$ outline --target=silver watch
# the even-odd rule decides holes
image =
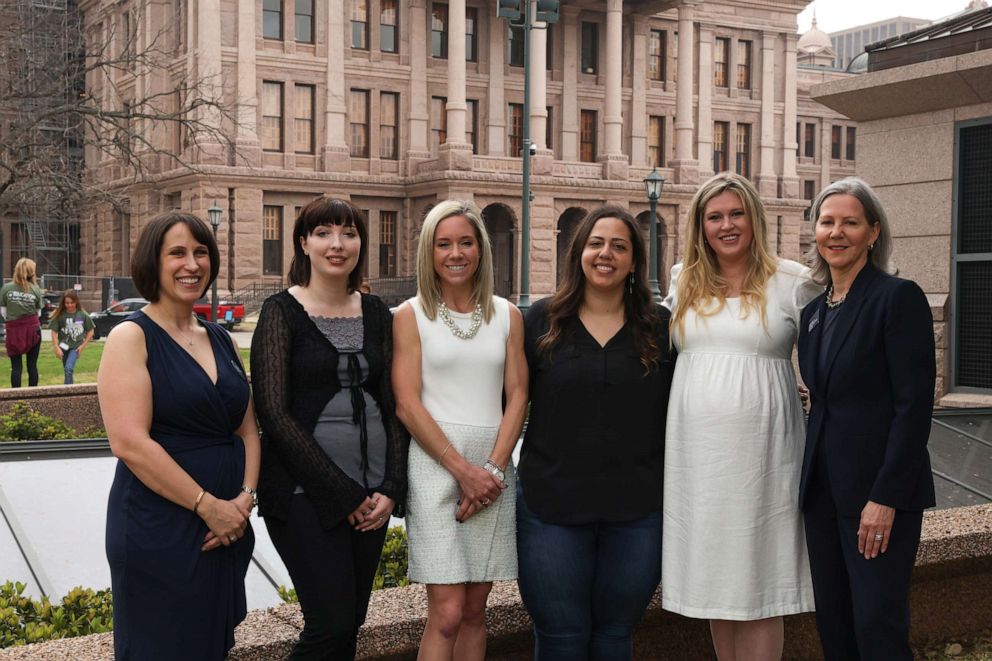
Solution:
[[[258,507],[258,498],[256,489],[255,489],[246,485],[242,487],[241,491],[250,495],[252,499],[253,507]]]
[[[484,463],[483,468],[490,473],[500,481],[505,483],[505,471],[499,467],[496,463],[491,460],[488,460]]]

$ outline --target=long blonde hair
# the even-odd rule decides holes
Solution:
[[[494,287],[493,261],[491,243],[479,210],[475,205],[468,201],[446,200],[435,205],[424,219],[417,247],[417,294],[425,314],[431,320],[436,318],[438,306],[442,299],[440,280],[434,268],[434,241],[437,228],[441,221],[453,216],[463,216],[472,225],[480,251],[480,261],[474,277],[473,301],[481,305],[484,320],[487,324],[492,318],[494,311],[493,299]]]
[[[706,206],[713,198],[730,190],[737,194],[750,221],[753,235],[750,247],[747,268],[741,290],[741,314],[745,317],[755,310],[759,313],[762,325],[766,325],[765,304],[765,286],[777,269],[777,259],[767,249],[767,226],[764,208],[758,193],[750,181],[734,173],[724,172],[716,175],[703,184],[692,199],[686,223],[686,243],[682,270],[677,283],[677,298],[670,324],[672,332],[684,333],[685,317],[690,308],[703,318],[719,313],[726,303],[727,280],[721,275],[717,258],[706,240],[703,224]]]
[[[36,262],[29,258],[23,257],[16,262],[13,272],[13,282],[24,291],[28,291],[32,285],[37,284],[36,279]]]

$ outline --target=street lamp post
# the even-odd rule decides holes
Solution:
[[[665,179],[653,168],[651,173],[643,180],[650,207],[649,250],[649,289],[653,300],[657,303],[661,303],[662,299],[659,283],[658,272],[658,256],[657,245],[658,239],[657,216],[657,204],[660,199]]]
[[[218,207],[215,200],[213,205],[207,210],[209,221],[213,231],[213,235],[216,242],[218,230],[221,220],[222,209]],[[217,323],[218,308],[217,279],[214,278],[211,288],[211,321]]]
[[[530,187],[530,161],[531,155],[530,122],[530,30],[535,29],[548,29],[533,25],[533,20],[542,21],[547,24],[557,22],[559,14],[559,0],[535,0],[534,12],[531,6],[532,0],[499,0],[497,14],[501,18],[506,18],[511,25],[522,27],[524,42],[524,81],[522,153],[521,242],[521,266],[520,291],[517,304],[520,309],[525,311],[530,305],[530,203],[533,197]]]

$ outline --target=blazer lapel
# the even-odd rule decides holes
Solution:
[[[822,385],[826,387],[834,363],[839,352],[859,315],[866,298],[871,283],[879,272],[869,261],[857,275],[838,314],[826,361],[826,372],[822,376]],[[825,306],[826,296],[823,301]]]
[[[808,388],[820,390],[822,385],[819,380],[817,355],[819,355],[821,344],[823,322],[826,314],[826,293],[819,296],[810,303],[813,308],[813,313],[808,322],[805,330],[807,335],[804,354],[810,359],[803,361],[807,368],[807,373],[802,375]]]

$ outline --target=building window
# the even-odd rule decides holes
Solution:
[[[752,89],[752,79],[751,75],[752,69],[752,41],[741,40],[737,42],[737,89]]]
[[[816,189],[816,182],[813,180],[803,180],[803,199],[811,203],[815,197]],[[804,219],[809,220],[810,206],[807,206],[804,212]]]
[[[546,71],[552,71],[553,69],[554,43],[553,38],[554,33],[553,28],[553,24],[548,23],[545,30],[546,42]]]
[[[283,208],[279,206],[273,206],[265,205],[263,209],[263,275],[274,275],[281,276],[283,272],[282,263],[283,248],[282,243]]]
[[[186,32],[186,7],[185,0],[175,0],[174,4],[173,19],[173,28],[175,36],[175,43],[177,48],[182,46],[185,42]]]
[[[729,48],[730,42],[729,38],[716,38],[714,46],[714,55],[713,68],[714,80],[713,84],[718,87],[728,87],[727,75],[727,71],[729,56]]]
[[[431,31],[431,45],[433,57],[446,59],[448,54],[448,5],[433,3],[432,8]]]
[[[381,0],[380,11],[380,50],[384,52],[389,52],[394,53],[398,51],[398,37],[397,33],[398,19],[398,11],[397,0]]]
[[[283,83],[278,82],[262,81],[262,114],[261,141],[263,150],[270,151],[283,151],[283,109],[284,105],[283,92]]]
[[[673,46],[672,50],[673,54],[673,57],[676,61],[673,67],[672,76],[673,81],[677,82],[678,76],[678,69],[677,64],[679,44],[679,35],[678,31],[673,31]]]
[[[831,132],[831,159],[836,160],[841,160],[841,149],[842,127],[834,125]]]
[[[664,117],[660,116],[650,116],[648,127],[648,165],[654,167],[664,167]]]
[[[524,67],[524,31],[522,26],[509,25],[508,30],[508,50],[507,59],[510,66]]]
[[[581,31],[581,72],[587,74],[596,74],[598,62],[598,23],[582,22]]]
[[[545,148],[549,150],[553,151],[554,124],[553,107],[546,107],[547,113],[545,136]]]
[[[352,157],[367,158],[369,154],[369,91],[352,89],[349,98],[349,115],[351,132],[350,153]]]
[[[846,132],[846,145],[845,147],[846,151],[845,158],[849,161],[854,161],[856,156],[856,127],[847,127]]]
[[[380,96],[380,125],[379,129],[380,141],[379,157],[383,159],[394,160],[398,159],[398,128],[399,94],[383,92]]]
[[[263,37],[269,39],[282,40],[282,0],[263,0]]]
[[[465,11],[466,34],[465,45],[466,61],[474,62],[478,61],[477,33],[478,23],[478,9],[474,7],[468,7]]]
[[[397,211],[380,211],[379,218],[379,277],[396,277],[396,233]]]
[[[313,21],[314,17],[313,0],[295,0],[295,41],[302,43],[314,43]]]
[[[584,162],[596,162],[597,127],[597,112],[593,110],[581,110],[580,135],[580,160]]]
[[[310,85],[296,85],[295,92],[296,115],[295,120],[295,151],[299,153],[310,154],[314,153],[314,123],[313,118],[314,114],[315,88]]]
[[[446,98],[442,97],[432,97],[430,117],[431,125],[431,141],[432,153],[436,154],[438,147],[446,142]]]
[[[351,26],[352,36],[352,48],[366,50],[368,49],[368,0],[352,0]]]
[[[466,100],[466,119],[465,123],[466,137],[466,141],[472,145],[473,153],[478,153],[477,135],[478,135],[478,100]]]
[[[524,121],[522,104],[510,103],[509,110],[510,119],[508,137],[508,152],[511,157],[520,157],[522,153],[523,137],[523,123]]]
[[[737,124],[737,136],[736,169],[737,173],[746,178],[750,178],[751,174],[751,130],[752,126],[749,124]]]
[[[727,158],[729,122],[714,122],[713,137],[713,169],[716,174],[727,170]]]
[[[810,158],[815,158],[815,147],[816,127],[815,123],[806,123],[805,126],[804,152],[804,156]]]
[[[649,40],[648,67],[648,75],[651,80],[661,81],[665,79],[666,32],[659,30],[651,30]]]

